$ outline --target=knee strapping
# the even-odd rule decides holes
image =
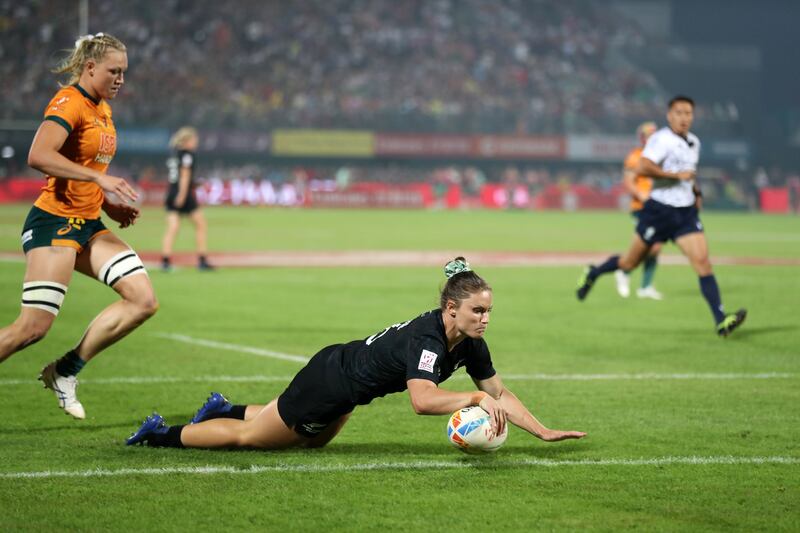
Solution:
[[[99,280],[111,287],[122,278],[133,275],[140,274],[146,274],[145,268],[141,260],[133,250],[127,250],[114,256],[105,263],[99,271],[98,276]]]
[[[68,287],[62,284],[50,281],[33,281],[23,283],[23,289],[21,305],[24,307],[32,307],[44,310],[56,315],[58,315]]]

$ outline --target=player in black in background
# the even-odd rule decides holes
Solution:
[[[214,392],[188,425],[168,426],[158,414],[146,418],[140,429],[127,440],[128,445],[143,443],[158,447],[230,448],[240,447],[270,449],[325,446],[339,432],[356,406],[368,404],[375,398],[407,389],[415,412],[424,415],[444,415],[469,406],[478,405],[489,413],[496,434],[502,432],[507,420],[546,442],[583,438],[584,432],[548,429],[539,422],[503,383],[493,367],[488,347],[483,338],[492,308],[492,291],[490,286],[470,268],[464,258],[458,257],[444,266],[448,280],[440,294],[440,307],[406,322],[395,324],[365,339],[329,346],[319,351],[294,378],[282,394],[267,405],[232,405],[220,394]],[[462,365],[478,387],[477,392],[454,392],[438,388],[438,384],[449,378]]]
[[[171,260],[173,245],[180,227],[180,216],[189,215],[195,227],[196,245],[198,256],[198,270],[213,270],[206,257],[207,247],[207,224],[204,216],[198,205],[195,193],[194,171],[195,165],[195,155],[199,142],[198,132],[192,127],[183,127],[174,134],[170,141],[170,146],[173,150],[171,157],[167,160],[169,188],[165,204],[167,212],[167,225],[162,244],[162,271],[170,271],[172,267]]]

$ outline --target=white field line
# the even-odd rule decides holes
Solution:
[[[665,374],[653,373],[640,373],[630,374],[626,373],[606,374],[540,374],[502,375],[503,379],[516,380],[586,381],[593,380],[641,380],[696,379],[760,379],[793,378],[796,374],[786,373],[765,372],[767,373],[669,373]],[[255,347],[231,344],[197,338],[185,335],[166,333],[156,333],[155,336],[185,343],[240,352],[264,357],[295,361],[303,363],[308,362],[309,358]],[[262,381],[265,376],[254,376],[254,381]],[[467,376],[454,376],[454,378],[462,378]],[[177,378],[164,378],[168,379],[179,379]]]
[[[186,474],[190,475],[288,473],[326,473],[401,470],[428,470],[451,469],[539,467],[637,467],[687,465],[800,465],[800,457],[782,456],[748,457],[738,456],[715,456],[705,457],[689,456],[628,459],[593,459],[571,460],[527,459],[506,461],[491,459],[485,461],[478,458],[470,460],[386,462],[378,462],[347,464],[302,464],[292,465],[282,464],[265,466],[253,465],[247,468],[239,468],[228,466],[176,467],[150,468],[93,469],[89,470],[65,471],[0,472],[0,479],[37,479],[60,478],[117,477]]]
[[[307,363],[310,358],[306,357],[253,347],[239,345],[203,339],[193,337],[184,335],[168,333],[155,333],[154,336],[172,340],[206,347],[245,353],[262,357],[272,358],[303,363]]]
[[[634,381],[657,380],[703,380],[792,379],[797,377],[796,373],[774,372],[760,373],[619,373],[597,374],[514,374],[502,375],[503,380],[514,381]],[[204,383],[239,382],[243,383],[262,382],[289,382],[294,376],[254,375],[246,376],[195,376],[191,377],[141,376],[80,379],[81,383],[103,385],[126,384]],[[260,348],[233,344],[196,338],[180,334],[156,333],[155,336],[180,342],[270,358],[306,363],[308,358]],[[36,384],[35,380],[15,379],[0,379],[0,386],[27,385]],[[468,375],[456,375],[450,379],[467,379]]]
[[[726,380],[749,379],[790,379],[798,376],[793,373],[771,372],[761,373],[627,373],[605,374],[517,374],[501,375],[503,380],[561,381],[600,381],[607,380],[611,381],[634,380]]]
[[[650,373],[628,374],[518,374],[500,375],[504,381],[637,381],[660,380],[755,380],[778,379],[793,379],[799,376],[793,373],[684,373],[666,374]],[[209,383],[248,383],[271,382],[289,383],[294,376],[288,375],[281,376],[269,375],[223,376],[170,377],[166,376],[141,376],[79,379],[81,384],[104,385],[129,384]],[[0,386],[27,385],[38,384],[36,380],[14,379],[0,379]],[[468,375],[461,374],[450,377],[453,380],[469,379]]]

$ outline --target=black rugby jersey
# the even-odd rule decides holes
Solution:
[[[338,351],[345,384],[352,394],[352,402],[363,405],[378,397],[405,390],[407,380],[416,378],[429,380],[437,384],[447,380],[457,368],[465,366],[468,374],[478,380],[488,379],[496,374],[486,342],[482,339],[465,338],[451,352],[447,352],[447,340],[441,310],[435,309],[406,322],[393,325],[365,339],[342,344]]]
[[[171,157],[167,159],[168,179],[170,190],[174,190],[177,194],[180,175],[180,169],[188,167],[190,176],[188,190],[191,191],[194,187],[195,154],[187,150],[177,150]]]

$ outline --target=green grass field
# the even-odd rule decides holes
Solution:
[[[513,531],[583,529],[797,531],[800,518],[800,321],[797,309],[800,266],[720,266],[715,269],[727,308],[748,307],[748,322],[729,339],[718,339],[695,276],[687,266],[659,266],[655,282],[667,298],[662,302],[618,298],[611,277],[602,279],[583,305],[574,300],[577,267],[491,267],[473,266],[494,286],[494,310],[487,338],[499,376],[548,427],[588,431],[584,440],[548,444],[512,427],[506,446],[493,456],[467,457],[450,446],[445,437],[446,417],[416,417],[404,392],[358,408],[340,435],[326,449],[278,452],[173,450],[124,447],[123,441],[156,408],[169,422],[185,423],[213,389],[240,403],[264,403],[279,394],[302,363],[269,357],[268,351],[309,357],[324,345],[364,337],[435,306],[444,277],[438,268],[237,268],[202,274],[186,267],[172,274],[150,273],[162,307],[148,323],[92,361],[80,375],[79,395],[88,412],[84,422],[68,418],[35,379],[41,367],[73,345],[94,315],[116,295],[95,281],[76,275],[55,326],[43,341],[12,357],[0,367],[4,414],[0,437],[0,531],[50,530],[334,530]],[[631,222],[621,213],[334,211],[217,208],[208,210],[212,250],[419,250],[508,251],[622,251],[630,240]],[[704,218],[713,256],[800,259],[800,218],[706,213]],[[24,263],[0,261],[0,324],[16,318]],[[118,233],[141,252],[159,250],[163,213],[148,208],[138,226]],[[1,206],[0,252],[18,252],[19,232],[28,206]],[[457,391],[472,388],[462,372],[443,385]],[[191,249],[191,232],[185,228],[178,249]],[[203,340],[236,345],[223,349],[199,345]]]

